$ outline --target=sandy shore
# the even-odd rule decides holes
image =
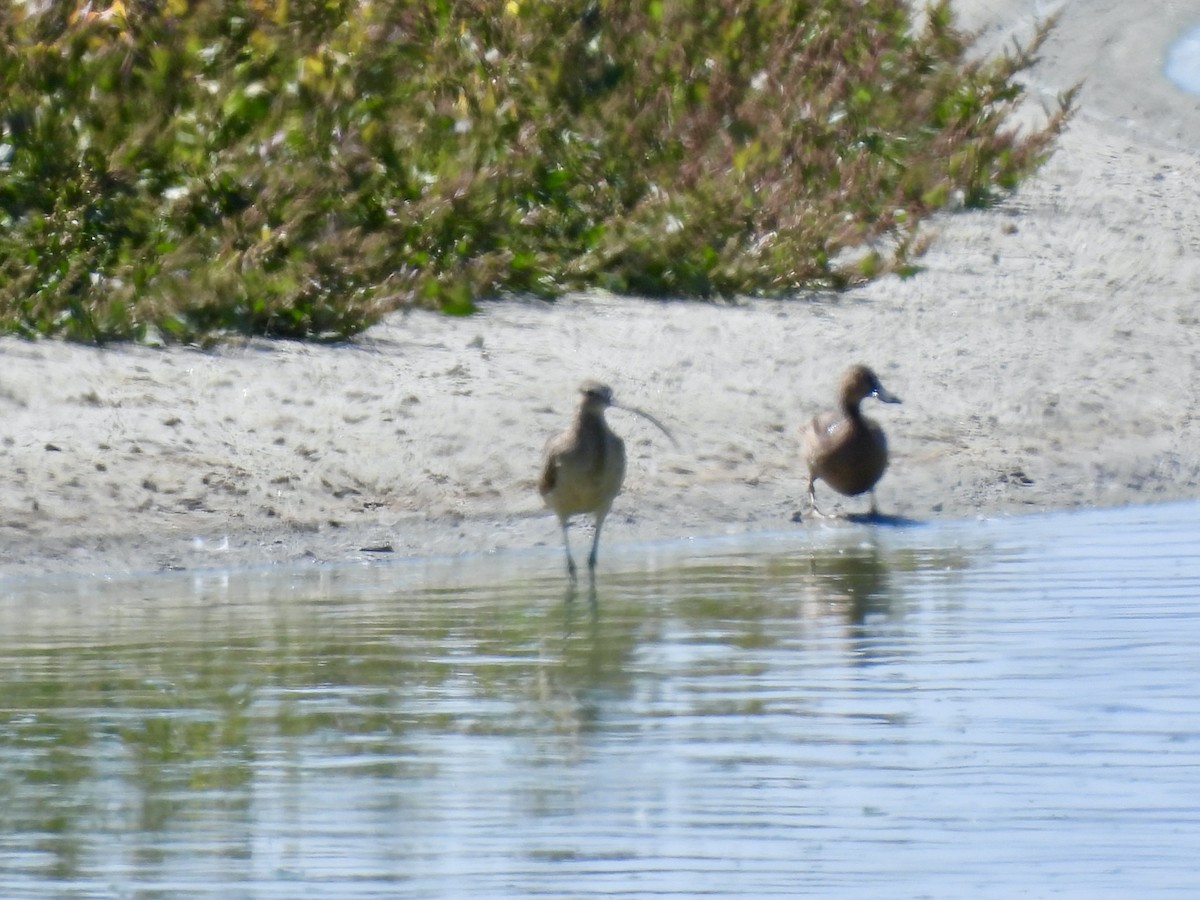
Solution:
[[[584,297],[553,304],[497,303],[465,321],[426,313],[398,314],[346,347],[234,342],[214,352],[136,347],[104,349],[0,338],[0,578],[366,558],[389,546],[394,554],[426,556],[559,544],[557,526],[533,490],[541,447],[569,417],[582,377],[611,382],[620,398],[659,416],[681,439],[677,450],[643,421],[615,411],[609,417],[630,448],[629,476],[605,534],[613,542],[790,527],[804,495],[796,426],[829,402],[838,371],[850,361],[867,361],[906,403],[872,410],[890,434],[894,461],[877,494],[882,510],[919,519],[1177,499],[1200,493],[1200,100],[1161,79],[1161,62],[1169,42],[1193,23],[1169,0],[1134,5],[1094,0],[1064,4],[1061,23],[1030,80],[1032,96],[1050,96],[1084,78],[1081,110],[1046,167],[999,209],[942,217],[922,274],[909,280],[888,279],[843,296],[729,306]],[[1048,3],[979,1],[958,3],[960,17],[992,48],[1027,32]],[[865,504],[825,495],[825,506],[855,512]]]

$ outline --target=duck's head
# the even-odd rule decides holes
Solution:
[[[843,374],[839,388],[839,398],[843,409],[848,411],[857,408],[861,400],[872,397],[886,403],[901,403],[900,398],[885,389],[874,372],[867,366],[860,364],[853,365]]]

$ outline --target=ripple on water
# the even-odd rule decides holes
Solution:
[[[123,584],[65,584],[30,597],[0,597],[0,895],[282,897],[663,895],[782,896],[1193,896],[1200,888],[1193,837],[1199,832],[1200,706],[1194,650],[1200,642],[1200,503],[901,528],[822,525],[726,540],[609,548],[594,605],[584,593],[564,602],[559,552],[318,570],[161,576]]]
[[[1164,66],[1164,75],[1182,90],[1195,94],[1200,94],[1200,23],[1175,41],[1167,50]]]

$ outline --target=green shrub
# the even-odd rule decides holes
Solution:
[[[816,286],[835,287],[912,266],[917,226],[956,196],[975,206],[989,204],[1042,162],[1070,110],[1067,96],[1041,129],[1017,134],[1005,122],[1021,92],[1013,77],[1029,65],[1045,28],[1029,50],[982,62],[969,61],[970,39],[952,27],[946,1],[927,9],[918,30],[902,0],[720,0],[711,4],[666,0],[631,5],[599,0],[359,0],[118,1],[109,8],[7,5],[0,21],[0,329],[99,342],[158,334],[169,340],[196,340],[229,331],[312,338],[344,338],[403,304],[422,304],[467,313],[477,298],[507,293],[544,296],[590,286],[657,296],[780,294]]]

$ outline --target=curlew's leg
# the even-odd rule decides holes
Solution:
[[[561,523],[569,577],[572,584],[577,581],[576,566],[571,553],[568,532],[568,519],[562,518]]]
[[[815,477],[810,474],[808,485],[808,493],[811,509],[813,514],[818,517],[824,518],[825,514],[819,510],[816,504],[815,491]]]
[[[597,559],[598,548],[602,526],[608,511],[604,510],[596,514],[595,530],[592,544],[588,559],[589,572],[594,580],[594,575]]]
[[[878,517],[878,513],[876,501],[876,497],[874,489],[871,489],[870,494],[870,504],[869,515],[872,517]]]

